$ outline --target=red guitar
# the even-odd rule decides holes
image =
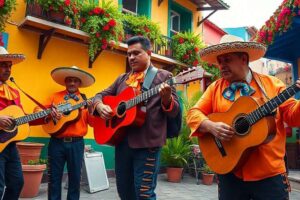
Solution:
[[[124,90],[117,96],[105,96],[103,99],[103,103],[110,106],[114,113],[114,117],[109,120],[105,120],[99,117],[95,118],[94,135],[95,139],[97,143],[102,144],[116,145],[124,138],[125,134],[124,130],[128,125],[141,126],[144,122],[146,114],[145,110],[142,110],[140,103],[159,93],[159,89],[160,85],[155,86],[157,87],[152,88],[146,92],[141,93],[133,88],[129,87]],[[170,85],[183,84],[200,79],[204,76],[208,77],[210,75],[201,68],[190,68],[189,70],[182,72],[176,76],[166,81]]]

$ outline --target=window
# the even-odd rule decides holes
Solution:
[[[172,10],[171,13],[171,31],[174,33],[180,32],[180,14]]]
[[[138,0],[124,0],[122,1],[123,7],[122,11],[125,13],[130,13],[136,15],[138,11]]]

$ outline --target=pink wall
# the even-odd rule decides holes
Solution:
[[[203,25],[203,38],[204,42],[208,45],[218,44],[222,36],[226,34],[223,30],[211,22],[207,20],[206,20]]]

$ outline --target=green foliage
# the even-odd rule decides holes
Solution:
[[[200,62],[199,50],[204,47],[204,43],[201,40],[200,36],[196,35],[192,32],[186,32],[182,33],[179,33],[173,36],[172,39],[171,45],[173,52],[174,58],[177,60],[190,66],[198,66]]]
[[[190,148],[188,143],[184,140],[182,136],[179,136],[179,137],[171,139],[168,139],[166,144],[162,149],[161,155],[161,159],[162,163],[166,165],[168,167],[182,168],[183,167],[187,164],[187,160],[190,155]]]
[[[131,14],[123,14],[123,25],[126,33],[127,32],[130,36],[136,35],[140,35],[145,37],[149,39],[153,44],[154,40],[156,44],[161,45],[165,43],[163,39],[159,24],[152,21],[148,18],[145,16],[135,16]]]
[[[204,70],[211,74],[212,74],[212,75],[211,79],[214,80],[218,79],[219,77],[220,79],[220,71],[218,67],[214,65],[203,62],[202,61],[202,65],[201,65]]]
[[[207,164],[206,165],[205,163],[201,169],[202,172],[209,174],[214,174],[214,173]]]
[[[15,10],[16,6],[16,0],[0,0],[0,32],[3,32],[5,27],[6,20],[10,17],[12,11]]]
[[[31,165],[41,165],[49,163],[47,161],[47,159],[38,159],[36,160],[28,160],[28,163],[26,164]]]
[[[107,1],[102,0],[102,1],[99,7],[93,3],[85,1],[83,5],[81,23],[82,21],[82,30],[88,33],[90,36],[89,53],[91,60],[94,60],[94,56],[98,51],[107,49],[110,46],[114,46],[115,44],[123,39],[123,26],[121,20],[121,13],[119,12],[117,7],[113,5],[112,1]]]

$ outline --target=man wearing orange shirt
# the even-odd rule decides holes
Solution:
[[[84,151],[84,143],[83,136],[86,136],[88,123],[92,127],[92,115],[90,115],[88,109],[84,107],[79,109],[79,118],[74,121],[70,121],[59,133],[51,136],[48,148],[48,172],[49,176],[48,195],[49,200],[61,200],[61,187],[62,179],[65,163],[67,163],[68,175],[68,189],[67,200],[78,200],[80,195],[80,189],[81,169]],[[81,93],[78,88],[88,87],[95,82],[95,78],[90,74],[74,66],[72,67],[62,67],[54,69],[51,73],[53,80],[57,83],[66,87],[66,89],[62,91],[54,93],[44,104],[45,107],[51,107],[65,101],[72,99],[78,104],[86,99],[85,95]],[[60,120],[63,116],[57,109],[53,109],[52,116],[55,120]],[[45,120],[52,120],[51,117]],[[88,103],[91,104],[91,103],[88,99]],[[39,109],[38,107],[35,111]]]
[[[240,96],[250,96],[254,98],[263,99],[273,98],[285,89],[285,85],[278,79],[274,77],[253,72],[249,67],[249,61],[253,61],[261,58],[264,54],[266,49],[263,45],[253,42],[245,42],[240,38],[230,35],[226,35],[222,37],[220,44],[207,47],[200,52],[201,59],[209,63],[219,65],[222,78],[214,82],[209,86],[200,99],[189,111],[187,115],[187,122],[190,127],[192,132],[191,136],[197,136],[201,141],[201,137],[205,134],[211,134],[222,142],[230,142],[235,135],[234,129],[228,124],[221,122],[215,122],[208,119],[207,115],[218,112],[226,112],[236,100]],[[275,118],[276,126],[276,135],[269,143],[265,143],[255,147],[243,165],[228,174],[218,175],[219,199],[224,200],[264,199],[280,200],[289,198],[289,193],[290,187],[286,175],[286,171],[284,159],[286,138],[284,126],[284,122],[291,126],[300,126],[300,102],[290,98],[278,107]],[[296,86],[300,89],[300,80],[296,80]]]

